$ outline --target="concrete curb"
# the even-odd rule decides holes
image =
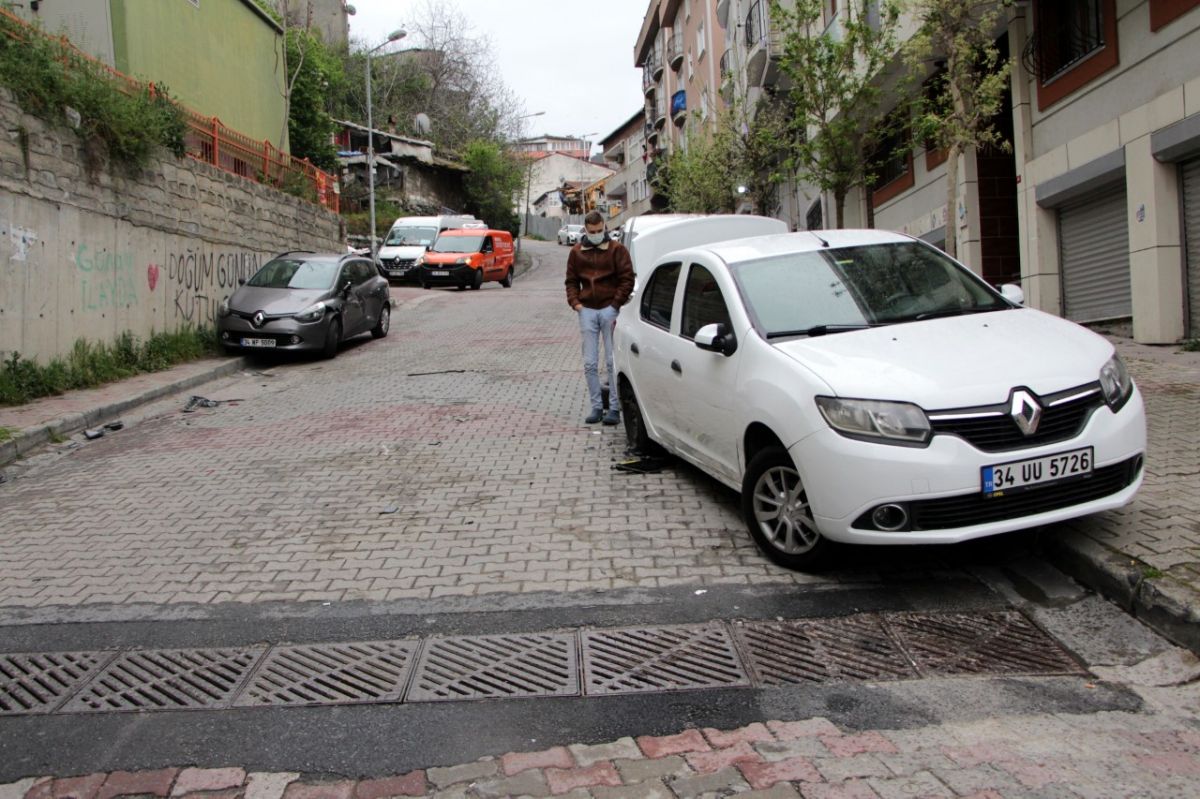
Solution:
[[[238,356],[223,362],[206,371],[144,390],[130,397],[102,405],[84,412],[71,414],[46,423],[26,428],[15,434],[13,438],[0,444],[0,467],[8,465],[31,450],[49,442],[53,436],[66,436],[109,420],[130,410],[168,395],[191,388],[218,378],[233,374],[247,367],[247,359]]]
[[[1176,644],[1200,654],[1200,592],[1167,576],[1147,577],[1154,572],[1148,564],[1103,544],[1078,531],[1067,531],[1063,535],[1045,540],[1045,553],[1052,563],[1081,582],[1117,603],[1128,612]]]

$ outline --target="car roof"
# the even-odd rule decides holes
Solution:
[[[710,252],[729,264],[777,255],[813,251],[829,248],[837,248],[878,244],[902,243],[916,241],[913,237],[897,232],[873,229],[840,229],[836,230],[803,231],[721,241],[694,248]]]

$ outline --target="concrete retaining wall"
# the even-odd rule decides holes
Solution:
[[[210,325],[219,301],[274,253],[292,249],[343,251],[339,217],[326,209],[188,158],[178,160],[165,151],[136,176],[103,169],[89,176],[76,134],[68,128],[55,127],[22,113],[7,90],[0,89],[0,359],[14,352],[43,361],[69,351],[76,340],[110,341],[127,329],[139,337],[188,325]]]

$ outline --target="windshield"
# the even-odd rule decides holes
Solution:
[[[334,260],[301,260],[282,258],[270,261],[251,277],[246,284],[250,286],[285,289],[327,289],[331,287],[338,271],[338,262]]]
[[[482,247],[484,236],[441,236],[434,245],[431,251],[441,253],[455,253],[478,252]]]
[[[429,246],[437,237],[438,229],[434,226],[409,226],[407,227],[395,227],[391,229],[385,242],[385,246]]]
[[[583,230],[583,225],[566,225],[565,228],[566,232],[570,233],[573,232],[579,232]]]
[[[768,338],[795,335],[813,335],[952,315],[1003,310],[1012,307],[978,278],[933,248],[915,243],[897,243],[788,254],[734,265],[732,270],[750,310]]]

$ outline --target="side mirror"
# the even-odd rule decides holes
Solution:
[[[1018,305],[1024,305],[1024,296],[1023,291],[1019,285],[1013,284],[1004,284],[999,287],[1000,294],[1006,299]]]
[[[347,280],[342,286],[341,291],[343,295],[349,295],[352,289],[353,285],[351,281]]]
[[[727,357],[735,353],[737,348],[736,338],[724,323],[713,323],[701,327],[694,336],[695,345],[702,350],[717,352]]]

